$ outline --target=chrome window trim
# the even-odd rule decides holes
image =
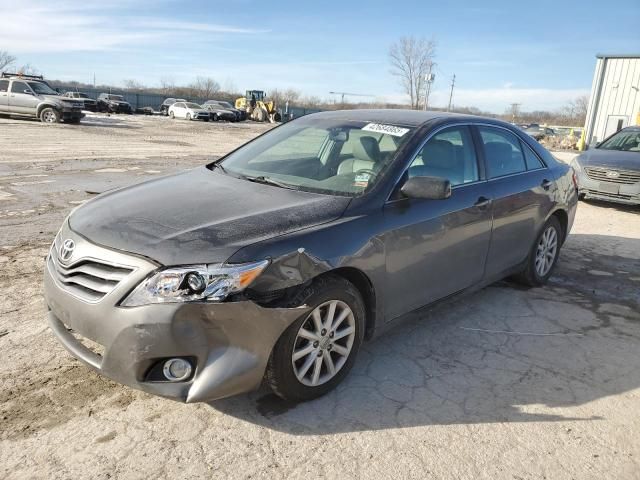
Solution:
[[[476,127],[480,126],[489,127],[505,130],[515,136],[520,143],[524,143],[526,147],[532,151],[541,162],[543,166],[537,169],[520,172],[490,179],[486,178],[473,182],[452,186],[452,190],[460,187],[464,187],[490,181],[509,177],[549,168],[542,158],[516,133],[504,126],[484,122],[466,121],[460,121],[447,124],[439,127],[428,135],[420,144],[410,157],[410,159],[393,183],[394,186],[388,194],[385,204],[395,202],[402,199],[391,199],[391,195],[395,192],[399,181],[408,170],[411,164],[417,155],[431,138],[441,131],[451,127],[461,126]],[[479,161],[478,151],[475,151],[476,155],[476,161]]]

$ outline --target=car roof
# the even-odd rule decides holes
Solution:
[[[399,124],[409,126],[417,127],[433,120],[440,119],[479,121],[486,121],[501,125],[511,125],[501,121],[491,118],[472,115],[435,111],[422,111],[402,109],[360,109],[356,110],[341,110],[320,112],[312,115],[316,118],[322,118],[326,119],[363,121],[379,123]]]

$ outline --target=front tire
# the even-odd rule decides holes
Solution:
[[[192,118],[190,113],[186,113],[186,120],[189,120],[189,122]]]
[[[534,287],[546,284],[554,270],[559,254],[562,241],[563,230],[558,219],[553,215],[545,224],[535,241],[529,254],[525,268],[517,277],[520,282],[526,285]]]
[[[173,111],[171,111],[169,112],[169,116],[171,119],[175,119],[175,115]]]
[[[354,285],[341,277],[332,275],[321,277],[305,288],[290,302],[289,306],[308,305],[312,308],[311,312],[298,319],[285,331],[275,345],[267,367],[266,376],[267,383],[278,396],[290,401],[306,401],[322,396],[337,386],[347,374],[353,365],[364,336],[365,308],[361,295]]]
[[[42,123],[52,124],[60,122],[60,113],[53,108],[47,107],[42,110],[39,117]]]

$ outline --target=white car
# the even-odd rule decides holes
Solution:
[[[210,114],[208,110],[204,109],[198,104],[190,102],[177,102],[169,107],[168,113],[171,118],[183,118],[189,120],[200,120],[209,121],[210,117]]]

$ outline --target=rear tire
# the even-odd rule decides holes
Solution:
[[[307,304],[313,309],[290,325],[275,344],[266,371],[266,381],[274,392],[282,398],[291,401],[306,401],[322,396],[337,386],[349,372],[353,365],[364,336],[365,318],[365,308],[361,295],[355,286],[343,278],[335,275],[327,275],[317,279],[310,285],[301,290],[287,306],[292,307]]]
[[[52,124],[60,122],[60,114],[56,109],[49,107],[45,107],[40,113],[39,117],[42,123]]]
[[[189,120],[189,122],[192,118],[190,113],[186,113],[186,120]]]
[[[528,256],[526,265],[524,270],[515,277],[519,282],[532,287],[539,286],[546,284],[552,273],[556,265],[562,242],[563,230],[557,218],[553,215],[545,224],[535,241]]]

